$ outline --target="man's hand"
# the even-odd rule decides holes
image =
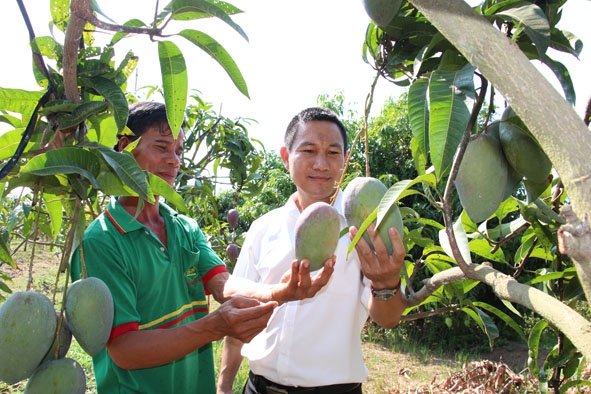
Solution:
[[[274,308],[278,305],[277,302],[273,301],[262,303],[256,300],[239,296],[234,296],[219,306],[219,308],[211,314],[219,315],[220,332],[225,332],[224,336],[229,336],[237,339],[242,342],[247,343],[266,327]]]
[[[361,269],[365,277],[372,281],[372,285],[377,289],[395,288],[400,282],[400,272],[404,263],[405,250],[400,236],[393,226],[387,231],[393,247],[393,254],[389,255],[386,247],[378,232],[375,229],[375,223],[367,227],[367,232],[374,247],[373,251],[364,238],[361,238],[355,247],[360,259],[361,265]],[[353,226],[349,229],[350,238],[353,239],[357,233],[358,229]]]
[[[324,267],[323,266],[313,278],[310,274],[310,265],[309,260],[305,259],[300,262],[293,260],[291,264],[291,272],[286,273],[282,278],[280,283],[272,290],[273,298],[281,303],[295,300],[299,300],[314,297],[319,290],[327,284],[334,271],[334,265],[336,262],[336,256],[333,256],[325,262]]]

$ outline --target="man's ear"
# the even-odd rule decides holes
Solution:
[[[280,148],[280,152],[279,152],[285,168],[288,170],[289,170],[289,153],[286,147],[284,146]]]
[[[131,139],[126,136],[121,136],[118,141],[118,146],[117,144],[118,149],[116,149],[120,152],[123,152],[125,148],[126,147],[133,142]]]

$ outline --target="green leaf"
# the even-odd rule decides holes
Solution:
[[[466,263],[470,264],[472,263],[470,253],[470,249],[467,236],[460,217],[453,223],[453,230],[457,245],[461,254],[463,258]],[[445,229],[439,230],[439,239],[441,246],[449,257],[454,258],[450,242]]]
[[[464,312],[473,319],[487,336],[489,340],[489,344],[492,349],[493,346],[493,342],[499,335],[498,329],[491,318],[484,312],[478,308],[474,307],[463,307],[462,310]]]
[[[247,86],[245,81],[236,63],[226,50],[214,39],[205,33],[199,31],[186,29],[180,32],[179,35],[185,38],[203,50],[222,66],[240,92],[247,97],[249,97]]]
[[[540,57],[540,60],[550,68],[557,78],[560,83],[564,93],[566,100],[574,107],[576,103],[576,93],[568,69],[561,63],[552,59],[544,55]]]
[[[63,113],[57,115],[56,119],[60,127],[60,128],[64,129],[76,126],[81,123],[85,121],[90,117],[106,110],[108,106],[106,102],[100,101],[90,101],[78,105],[71,114]]]
[[[175,138],[177,137],[184,119],[185,109],[187,100],[188,84],[187,70],[184,58],[179,48],[172,41],[160,41],[158,44],[158,52],[161,69],[164,94],[164,98],[169,124]]]
[[[126,152],[117,152],[102,146],[96,146],[96,148],[111,167],[127,187],[134,191],[138,196],[152,204],[156,202],[154,195],[148,184],[146,173],[144,171],[138,164],[134,157],[130,154]]]
[[[547,18],[543,11],[539,6],[527,1],[523,1],[509,6],[495,15],[501,17],[505,20],[515,22],[515,29],[523,29],[527,35],[535,45],[538,51],[540,58],[546,53],[550,40],[550,26]]]
[[[507,314],[492,305],[482,302],[476,301],[472,303],[477,307],[486,310],[491,313],[495,315],[503,321],[510,327],[526,342],[528,342],[524,332],[519,324]]]
[[[45,92],[35,92],[18,89],[0,88],[0,106],[3,110],[22,114],[22,118],[23,124],[26,124],[29,120],[36,106]]]
[[[507,263],[503,252],[500,248],[492,254],[491,252],[492,246],[487,240],[483,239],[475,239],[469,242],[470,251],[477,255],[481,256],[488,260],[504,263]]]
[[[96,156],[90,152],[81,148],[67,147],[57,149],[52,150],[34,157],[21,169],[21,172],[28,173],[39,176],[44,176],[62,174],[78,174],[88,179],[94,187],[99,188],[95,178],[99,174],[100,164]]]
[[[148,173],[148,178],[150,186],[154,194],[163,197],[175,207],[177,211],[183,213],[187,213],[187,208],[183,199],[168,183],[161,178],[153,174]]]
[[[23,133],[25,129],[23,128],[18,128],[4,133],[5,134],[0,135],[0,160],[5,160],[11,158],[15,152],[22,138]],[[30,140],[25,148],[24,152],[26,152],[35,144]]]
[[[138,19],[131,19],[123,24],[123,26],[138,27],[147,27],[144,22]],[[122,39],[126,37],[129,33],[121,32],[119,32],[115,34],[111,40],[110,45],[112,46],[114,45]]]
[[[62,203],[62,199],[55,195],[47,193],[43,193],[43,197],[45,204],[45,208],[49,216],[50,222],[52,239],[55,240],[60,233],[61,226],[63,221]]]
[[[552,28],[551,30],[550,47],[563,52],[569,53],[578,58],[583,48],[583,44],[580,39],[570,32],[562,30],[556,28]]]
[[[50,0],[50,8],[52,20],[53,23],[60,31],[65,32],[68,20],[70,15],[69,10],[70,0]]]
[[[129,111],[127,101],[125,95],[119,86],[109,79],[100,76],[98,77],[94,77],[90,79],[92,86],[111,106],[113,110],[113,114],[117,126],[117,130],[120,132],[125,128]]]
[[[17,266],[11,255],[9,248],[7,243],[5,242],[4,237],[0,237],[0,261],[7,263],[13,268],[17,268]]]
[[[532,329],[529,336],[528,341],[528,366],[530,370],[534,377],[539,377],[540,369],[539,370],[538,358],[540,342],[541,337],[544,330],[548,325],[548,322],[545,320],[539,320]]]
[[[418,150],[421,154],[427,154],[429,151],[429,112],[427,96],[428,93],[429,83],[428,79],[421,78],[414,82],[409,89],[408,96],[408,115],[412,132],[415,139],[416,139]]]
[[[174,0],[171,5],[172,13],[172,19],[181,20],[191,20],[206,17],[210,15],[218,18],[226,23],[241,35],[244,39],[248,41],[248,37],[241,27],[232,20],[228,14],[242,12],[231,4],[220,1],[196,0]]]
[[[430,156],[438,179],[442,179],[449,171],[456,151],[467,126],[470,117],[472,104],[474,100],[474,74],[475,68],[469,64],[457,71],[435,71],[430,78],[429,87],[429,105],[430,109],[429,130],[429,140]]]

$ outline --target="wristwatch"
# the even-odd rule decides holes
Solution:
[[[371,292],[373,297],[377,300],[384,301],[389,300],[396,296],[396,295],[400,289],[401,285],[401,280],[396,287],[389,289],[383,289],[377,290],[373,288],[373,284],[371,287]]]

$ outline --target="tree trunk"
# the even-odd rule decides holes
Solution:
[[[534,135],[552,162],[566,188],[575,216],[571,223],[562,229],[560,234],[567,245],[566,250],[573,260],[586,297],[591,301],[591,256],[584,248],[591,233],[587,221],[591,208],[591,164],[587,157],[591,149],[591,135],[583,121],[566,101],[532,64],[522,52],[484,18],[476,13],[464,0],[408,0],[419,10],[500,92]],[[587,358],[591,359],[589,322],[584,321],[588,325],[572,332],[573,321],[556,319],[553,323],[575,343]],[[533,300],[542,294],[532,293],[529,286],[514,288],[522,294],[517,299],[529,302],[527,306],[547,318],[549,307],[545,300],[541,305]],[[582,346],[572,335],[584,335],[587,346]],[[506,294],[500,292],[499,297],[505,298]],[[565,308],[564,304],[560,303],[560,308]]]

